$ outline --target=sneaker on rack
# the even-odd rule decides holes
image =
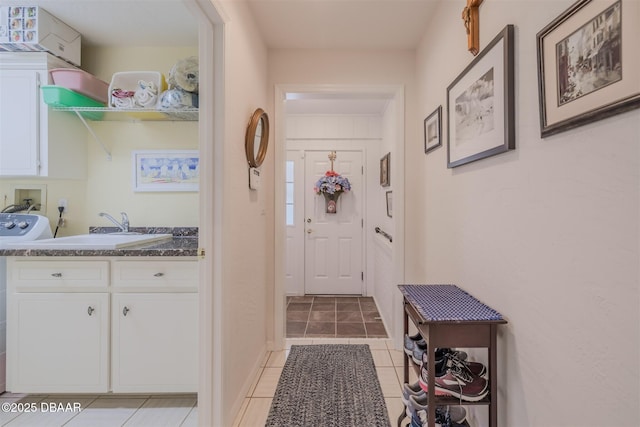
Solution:
[[[442,349],[436,348],[434,356],[435,360],[436,368],[436,372],[444,372],[447,366],[448,360],[447,355],[448,353]],[[421,368],[425,367],[425,370],[428,365],[428,354],[425,348],[421,355],[421,360],[419,364]]]
[[[412,359],[416,365],[420,365],[426,363],[428,344],[423,340],[415,342],[414,350],[412,354]],[[435,358],[437,364],[450,352],[450,349],[445,349],[435,348]]]
[[[475,402],[483,399],[489,392],[487,380],[481,377],[472,375],[467,369],[463,369],[456,365],[448,367],[443,375],[436,375],[434,379],[435,390],[457,397],[462,400]],[[426,373],[421,373],[420,384],[424,391],[427,382],[422,380],[427,378]]]
[[[423,391],[427,394],[428,388],[428,379],[427,381],[428,372],[426,360],[422,364],[420,370],[420,375],[418,383]],[[446,374],[447,367],[446,364],[446,359],[442,359],[435,364],[435,377],[441,376]],[[426,353],[422,358],[426,359]]]
[[[441,350],[445,353],[454,355],[454,356],[463,361],[465,361],[466,360],[468,356],[466,352],[454,349],[448,348],[442,348]]]
[[[423,427],[423,424],[418,414],[415,414],[410,417],[411,421],[409,425],[406,427]]]
[[[453,353],[451,353],[446,356],[448,360],[447,361],[447,365],[451,367],[451,366],[455,365],[464,370],[465,369],[469,371],[472,375],[486,378],[487,373],[487,369],[485,365],[481,363],[464,360],[461,360],[458,356]]]
[[[463,406],[453,405],[451,406],[438,406],[436,409],[436,415],[440,415],[444,420],[447,416],[452,421],[458,423],[465,421],[467,413],[466,409]],[[419,412],[420,411],[425,411],[425,417],[428,410],[428,398],[426,394],[419,396],[409,396],[409,405],[413,411]]]
[[[454,425],[450,419],[446,414],[446,412],[443,412],[442,408],[438,407],[435,412],[435,426],[440,427],[451,427]],[[423,410],[416,411],[416,414],[423,426],[428,426],[428,420],[427,409]],[[459,424],[455,424],[456,426]]]
[[[415,364],[419,365],[422,363],[423,355],[427,350],[427,343],[423,340],[421,341],[416,341],[414,345],[414,349],[412,353],[412,360],[413,360]]]
[[[410,336],[407,334],[405,334],[404,339],[404,349],[405,353],[409,356],[411,356],[415,347],[415,343],[420,341],[424,342],[420,333],[415,334],[417,335]]]
[[[409,400],[410,396],[423,396],[425,393],[420,386],[419,382],[415,382],[414,384],[410,384],[406,383],[403,384],[402,393],[402,400],[405,406],[409,406]]]
[[[420,386],[419,382],[412,384],[404,383],[402,389],[402,394],[401,399],[403,403],[406,408],[406,414],[408,417],[412,417],[412,412],[410,404],[410,400],[409,400],[412,395],[417,397],[425,394],[425,393]]]

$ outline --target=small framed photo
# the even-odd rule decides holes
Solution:
[[[392,191],[387,191],[386,194],[386,203],[387,215],[388,217],[392,217],[393,216],[392,209]]]
[[[424,121],[424,148],[425,154],[433,150],[438,147],[442,145],[441,136],[441,116],[442,106],[438,106],[436,110],[429,115]]]
[[[514,59],[514,25],[507,25],[447,88],[448,140],[447,154],[448,160],[447,168],[452,168],[515,149],[515,106]]]
[[[390,153],[388,153],[380,159],[380,184],[382,187],[386,187],[390,186]]]
[[[570,7],[537,34],[538,80],[541,136],[545,137],[640,107],[640,57],[638,53],[638,42],[640,38],[640,3],[636,0],[580,0]]]
[[[140,150],[132,152],[133,174],[133,191],[138,192],[156,192],[199,191],[199,150],[164,150],[160,151],[146,150]]]

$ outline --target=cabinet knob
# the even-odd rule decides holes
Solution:
[[[131,310],[126,306],[124,307],[122,312],[124,316],[127,316],[127,313]]]
[[[58,278],[62,277],[62,273],[52,273],[51,276],[54,277]]]
[[[92,316],[92,315],[95,310],[93,307],[89,306],[87,310],[88,315],[91,316]]]
[[[155,272],[154,277],[163,277],[164,275],[164,273],[160,272],[156,273]]]

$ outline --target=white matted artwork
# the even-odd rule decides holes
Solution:
[[[507,25],[465,69],[447,89],[448,133],[448,168],[452,168],[484,158],[515,149],[514,50],[514,25]]]
[[[132,153],[133,167],[133,191],[138,192],[152,192],[199,191],[199,150],[139,150]]]

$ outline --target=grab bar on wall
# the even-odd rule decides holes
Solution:
[[[375,232],[379,234],[380,234],[386,238],[391,242],[392,242],[392,236],[384,231],[379,227],[375,227]]]

